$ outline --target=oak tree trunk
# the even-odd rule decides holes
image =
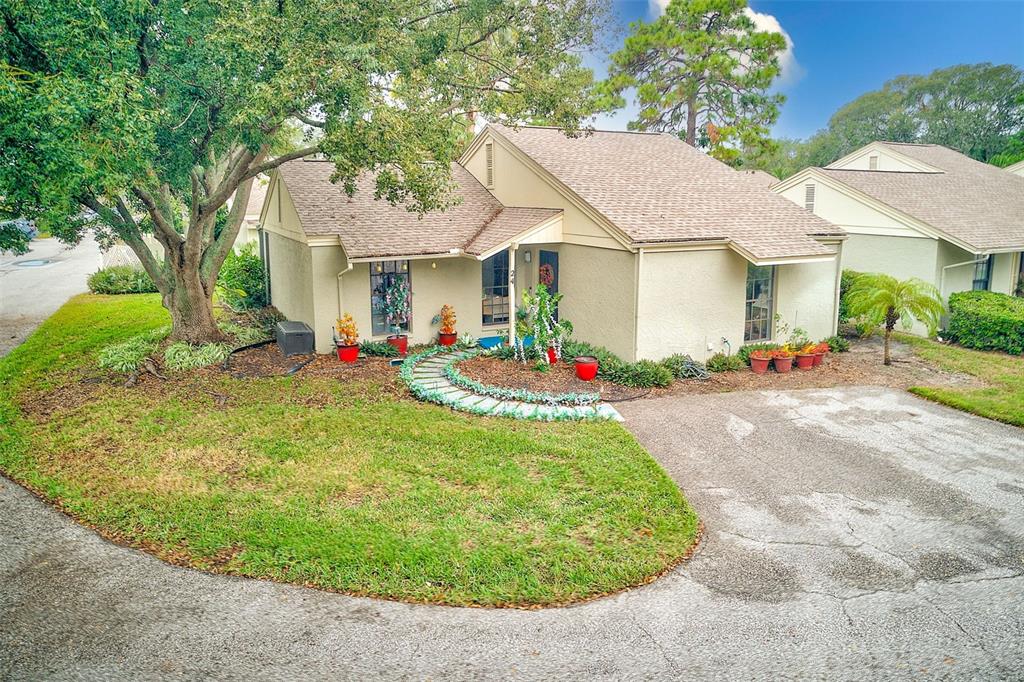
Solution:
[[[196,345],[224,341],[225,337],[219,328],[213,315],[212,284],[208,287],[202,280],[197,268],[173,268],[172,277],[172,286],[162,297],[163,303],[172,316],[172,339]]]

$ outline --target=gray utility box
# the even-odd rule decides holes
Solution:
[[[276,324],[276,341],[282,353],[287,356],[313,353],[315,347],[313,330],[305,323],[297,321],[281,321]]]

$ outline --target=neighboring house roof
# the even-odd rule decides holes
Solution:
[[[1024,160],[1023,160],[1006,167],[1002,170],[1015,174],[1019,176],[1024,176]]]
[[[263,175],[259,175],[254,180],[250,192],[249,200],[246,209],[245,220],[252,222],[258,222],[269,187],[269,182],[267,176]]]
[[[725,241],[745,255],[759,261],[800,257],[833,255],[835,250],[818,242],[811,235],[845,235],[839,228],[740,174],[670,134],[602,131],[592,131],[570,139],[558,128],[536,127],[511,128],[491,123],[488,128],[512,144],[625,234],[633,244],[672,243],[691,241]]]
[[[739,169],[738,171],[742,178],[763,188],[769,188],[781,181],[773,175],[763,170],[751,170]]]
[[[815,170],[920,221],[969,246],[977,253],[1024,248],[1024,179],[994,166],[974,160],[958,152],[939,145],[898,143],[875,143],[935,168],[936,172],[877,171],[828,168]]]
[[[291,197],[306,236],[337,236],[350,259],[379,258],[416,255],[438,255],[462,252],[478,255],[561,214],[561,209],[505,207],[463,167],[452,163],[451,173],[459,203],[442,211],[432,211],[422,214],[408,211],[406,207],[375,199],[375,177],[367,172],[357,178],[355,195],[349,197],[341,186],[329,181],[335,166],[328,161],[296,160],[284,164],[277,170]]]

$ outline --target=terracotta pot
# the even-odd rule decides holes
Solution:
[[[822,364],[825,353],[815,353],[814,355],[813,366],[817,367]]]
[[[591,381],[595,379],[598,369],[598,358],[591,356],[579,356],[574,359],[575,371],[577,377],[584,381]]]
[[[405,335],[392,335],[387,337],[386,342],[398,350],[399,354],[403,356],[407,354],[408,344],[408,337]]]
[[[773,361],[776,372],[782,373],[786,373],[790,372],[792,368],[793,358],[792,356],[788,357],[779,357],[773,358]]]
[[[359,345],[337,345],[337,351],[338,359],[343,362],[351,363],[357,360],[359,352]]]
[[[547,355],[549,364],[555,364],[558,360],[556,352],[553,347],[548,347],[547,351]]]
[[[757,358],[752,356],[750,359],[750,365],[753,372],[759,374],[763,374],[767,372],[770,361],[771,363],[771,358]]]
[[[814,364],[814,354],[807,354],[801,353],[796,356],[797,367],[802,370],[809,370],[813,368]]]
[[[450,346],[455,344],[457,340],[457,333],[439,333],[439,344],[443,346]]]

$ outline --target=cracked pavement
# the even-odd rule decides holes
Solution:
[[[571,678],[708,679],[1021,678],[1024,669],[1024,431],[949,409],[888,388],[851,388],[681,396],[621,404],[626,423],[683,489],[707,526],[704,544],[690,561],[648,586],[579,606],[531,612],[417,606],[350,597],[265,582],[209,575],[170,566],[142,553],[109,544],[0,477],[0,679],[238,678]]]

